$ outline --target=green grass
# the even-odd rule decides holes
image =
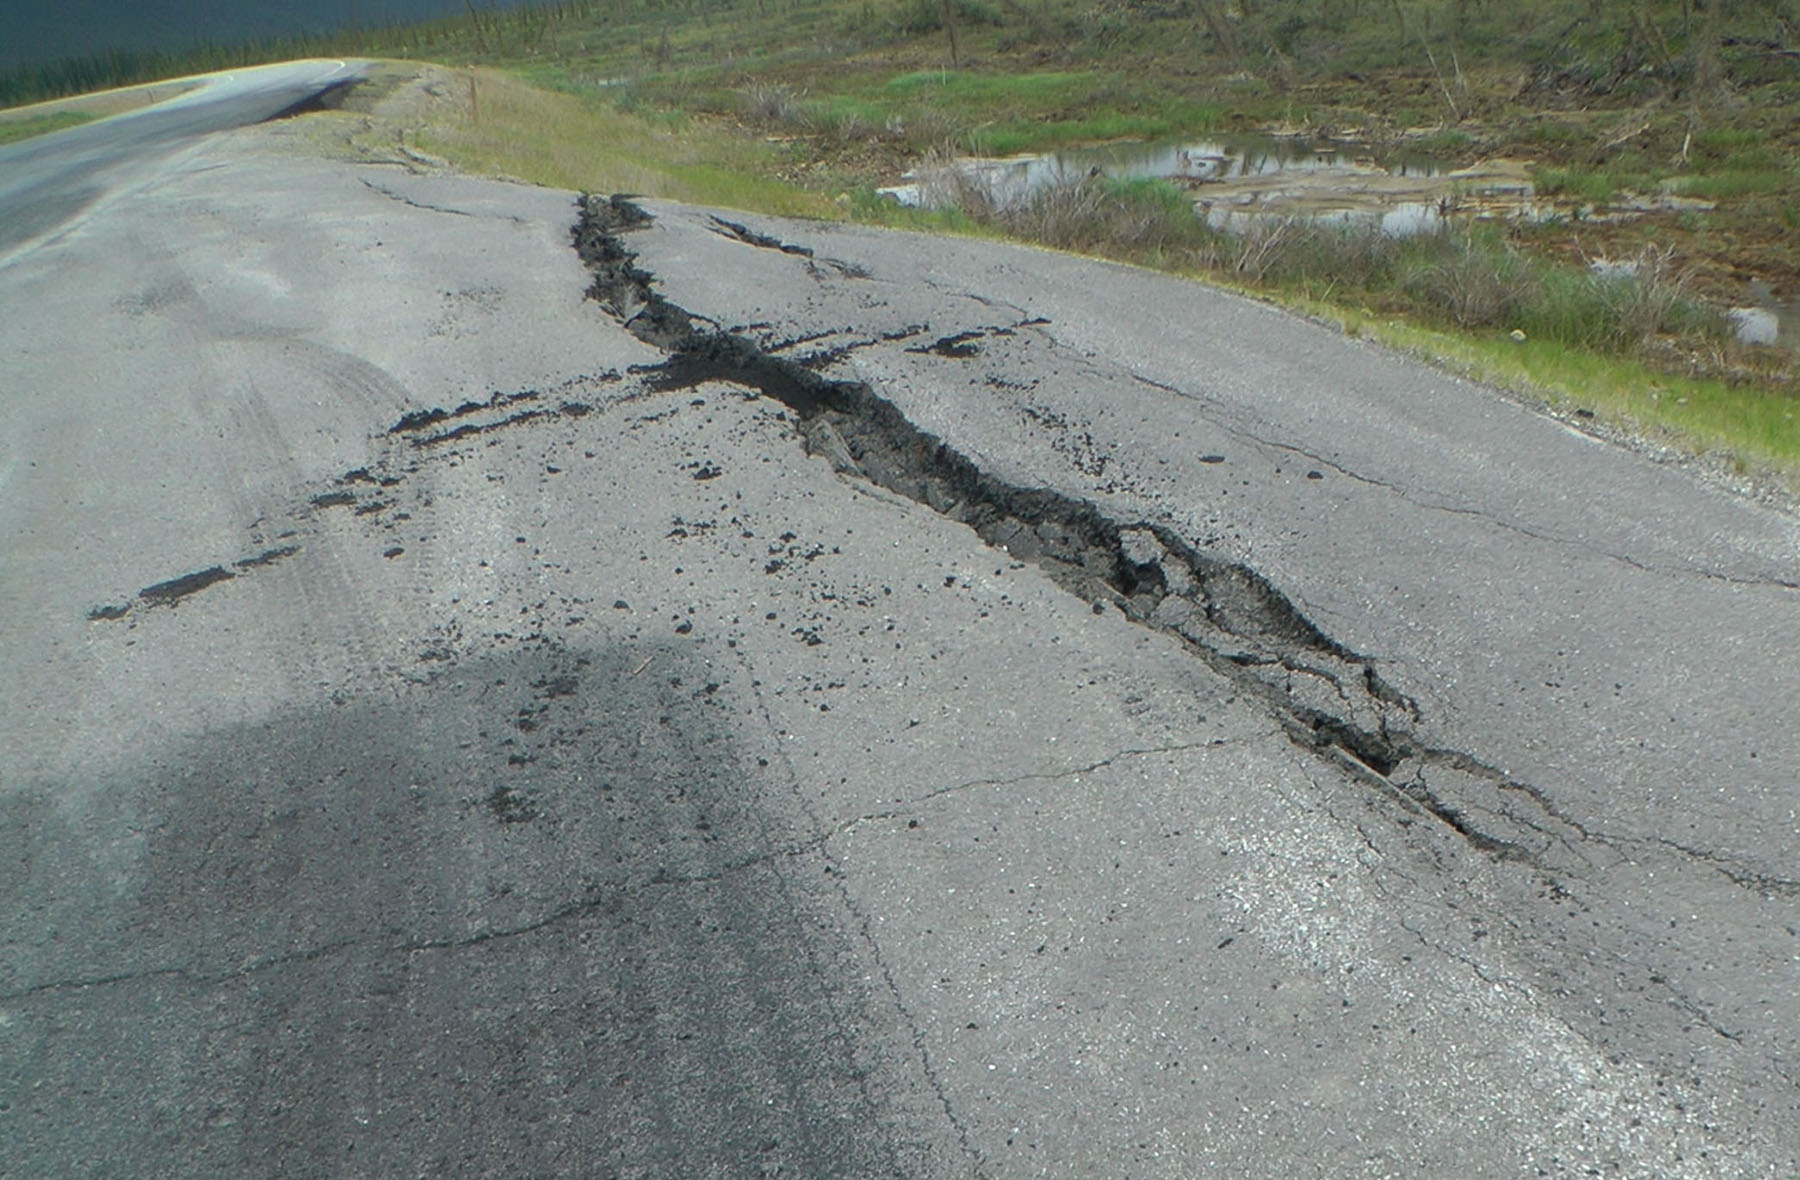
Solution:
[[[949,139],[971,154],[1009,155],[1075,144],[1213,133],[1224,123],[1219,105],[1157,97],[1113,74],[1094,72],[990,74],[944,69],[868,78],[821,93],[801,94],[784,87],[788,102],[774,102],[767,89],[744,88],[736,105],[778,123],[785,121],[843,139],[864,139],[895,127],[916,147],[935,146]],[[703,105],[722,112],[733,105],[709,95]],[[915,128],[930,128],[931,134],[915,135]],[[659,84],[666,89],[673,81],[666,78]]]
[[[1718,379],[1698,379],[1668,374],[1634,361],[1574,349],[1553,340],[1527,338],[1523,343],[1498,334],[1455,334],[1398,320],[1370,317],[1319,306],[1314,311],[1391,346],[1440,362],[1480,380],[1539,395],[1555,406],[1593,410],[1600,417],[1633,432],[1731,458],[1740,471],[1753,470],[1791,482],[1800,477],[1800,402]]]
[[[1766,143],[1766,132],[1756,128],[1723,127],[1701,130],[1694,133],[1692,146],[1697,153],[1724,157],[1746,149],[1762,150]]]
[[[1117,112],[1051,122],[1028,116],[976,127],[971,133],[974,146],[982,154],[1003,156],[1055,147],[1120,140],[1159,139],[1185,134],[1202,135],[1215,133],[1221,125],[1219,107],[1206,103],[1172,102],[1153,112]]]
[[[1779,193],[1800,193],[1800,177],[1787,170],[1758,170],[1725,169],[1705,174],[1675,178],[1668,184],[1672,190],[1685,196],[1715,200],[1726,200]]]
[[[1608,203],[1627,186],[1624,178],[1609,170],[1578,167],[1544,167],[1536,170],[1537,187],[1544,193],[1598,205]]]
[[[79,125],[93,120],[93,115],[76,111],[58,111],[45,114],[0,120],[0,144],[6,144]]]
[[[946,101],[979,106],[1023,103],[1037,107],[1066,104],[1086,99],[1109,81],[1106,77],[1090,71],[983,75],[964,70],[938,69],[905,73],[889,78],[878,87],[880,93],[898,98],[921,98],[940,103]]]
[[[558,188],[635,194],[759,210],[780,216],[834,216],[838,207],[827,197],[772,178],[775,149],[692,120],[649,117],[623,111],[602,98],[542,90],[502,73],[482,70],[477,76],[478,120],[465,105],[415,134],[414,145],[479,174],[508,176]]]
[[[1442,128],[1421,138],[1409,146],[1414,150],[1425,154],[1452,157],[1465,153],[1476,145],[1475,137],[1466,131],[1455,128]]]

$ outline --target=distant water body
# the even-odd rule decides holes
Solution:
[[[59,0],[54,4],[29,0],[0,0],[0,22],[7,32],[0,39],[0,69],[122,50],[179,52],[207,44],[228,47],[284,36],[325,35],[353,27],[372,27],[429,20],[467,13],[465,0],[275,0]],[[476,9],[515,7],[525,0],[476,0]]]

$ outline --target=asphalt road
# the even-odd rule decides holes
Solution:
[[[299,61],[203,76],[199,86],[175,98],[120,115],[0,147],[0,261],[58,232],[102,200],[125,197],[158,176],[157,161],[211,132],[252,124],[282,113],[330,89],[352,84],[363,75],[360,63],[337,61]]]
[[[1377,348],[1212,289],[1051,253],[653,204],[578,208],[570,193],[284,157],[254,128],[189,142],[0,269],[0,963],[0,1176],[1772,1176],[1800,1173],[1800,931],[1791,637],[1800,601],[1796,519]]]

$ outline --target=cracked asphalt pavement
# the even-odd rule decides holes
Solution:
[[[1796,518],[1368,344],[1204,286],[1053,253],[288,157],[268,126],[188,142],[132,190],[0,264],[0,682],[0,1175],[1765,1177],[1800,1173],[1800,882],[1791,639],[1800,611]]]

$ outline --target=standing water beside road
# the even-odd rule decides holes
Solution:
[[[1054,184],[1100,174],[1117,180],[1164,179],[1191,189],[1201,212],[1217,227],[1235,213],[1258,212],[1329,216],[1361,211],[1380,218],[1389,232],[1411,232],[1423,227],[1427,209],[1436,211],[1459,181],[1468,188],[1469,174],[1453,172],[1441,160],[1420,152],[1389,153],[1379,164],[1368,145],[1350,141],[1261,134],[1205,139],[1107,143],[1013,157],[964,157],[909,173],[904,183],[879,190],[904,205],[938,207],[953,204],[957,188],[972,183],[982,186],[999,205],[1014,204]],[[1521,170],[1500,177],[1509,193],[1531,192]],[[1344,196],[1354,196],[1354,207],[1342,206]]]

